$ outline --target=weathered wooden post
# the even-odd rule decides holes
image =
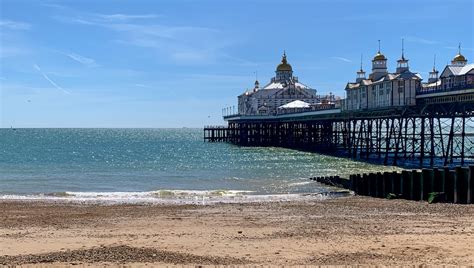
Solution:
[[[401,179],[401,174],[395,171],[393,171],[392,174],[391,179],[392,177],[392,192],[398,196],[401,195],[402,191],[401,187],[401,183],[402,177]]]
[[[444,181],[443,183],[444,177],[444,171],[441,169],[436,169],[438,168],[434,169],[434,191],[437,192],[444,192]]]
[[[413,190],[412,200],[416,200],[417,201],[422,199],[423,195],[423,190],[422,177],[422,173],[417,171],[418,170],[413,170],[412,173],[413,180],[412,181],[412,192]]]
[[[392,193],[391,190],[391,174],[388,172],[384,172],[383,175],[383,196],[385,199],[388,195],[388,194]]]
[[[350,175],[349,178],[350,184],[350,188],[353,192],[354,190],[354,193],[358,194],[357,179],[356,175],[354,174]]]
[[[456,174],[456,182],[455,186],[456,190],[456,197],[457,195],[456,203],[465,204],[467,203],[467,196],[468,188],[467,190],[468,180],[468,169],[459,166],[455,168]]]
[[[470,204],[474,204],[474,166],[470,165],[472,166],[469,166],[469,172],[468,189],[468,203]]]
[[[360,192],[361,190],[361,186],[362,178],[361,174],[357,174],[356,179],[358,187],[358,191]]]
[[[378,172],[376,174],[376,197],[384,198],[384,190],[383,177],[382,173]]]
[[[458,178],[456,170],[451,170],[450,173],[451,178],[452,182],[453,192],[453,203],[459,203],[459,199],[458,184]]]
[[[454,176],[452,175],[452,171],[449,170],[449,167],[445,166],[444,168],[443,166],[444,176],[444,191],[446,194],[446,201],[452,203],[454,202]]]
[[[412,184],[412,176],[410,179],[410,172],[406,170],[404,170],[402,171],[401,180],[401,193],[403,198],[406,199],[410,200],[411,198],[412,192],[411,194]]]
[[[429,193],[433,192],[433,170],[427,169],[422,169],[422,181],[423,185],[422,192],[423,192],[422,199],[424,200],[428,200]]]
[[[360,185],[360,189],[361,195],[368,196],[366,195],[370,195],[369,192],[369,178],[367,174],[365,172],[362,176],[361,184]]]
[[[376,197],[377,195],[377,175],[374,173],[369,173],[369,195],[372,197]]]

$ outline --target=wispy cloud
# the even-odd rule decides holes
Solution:
[[[42,6],[58,9],[68,9],[68,7],[66,6],[55,3],[46,3],[42,4]]]
[[[28,30],[31,28],[31,24],[23,22],[8,20],[0,20],[0,28],[4,28],[14,30]]]
[[[144,88],[151,88],[151,86],[139,83],[138,83],[133,86]]]
[[[130,22],[129,20],[151,18],[158,17],[154,14],[135,15],[125,14],[103,15],[97,14],[85,14],[75,17],[57,17],[55,18],[63,22],[101,27],[112,31],[116,33],[118,37],[115,41],[120,44],[124,44],[157,50],[163,56],[177,63],[192,64],[204,64],[213,63],[220,59],[224,59],[227,55],[222,49],[235,43],[232,36],[213,28],[193,26],[174,26],[152,23],[144,23]]]
[[[334,56],[330,58],[338,60],[345,62],[350,63],[354,62],[352,60],[342,57],[341,57]]]
[[[34,64],[33,66],[45,79],[46,80],[53,86],[57,89],[62,91],[64,93],[69,94],[71,93],[60,86],[54,81],[45,74],[37,64]]]
[[[414,36],[405,36],[404,39],[405,41],[414,43],[418,43],[423,44],[432,45],[440,43],[439,41],[428,39],[423,38]]]
[[[461,53],[463,50],[470,51],[474,51],[474,48],[468,47],[461,47]],[[457,50],[460,48],[456,46],[447,46],[444,48],[453,50]]]
[[[138,19],[151,19],[159,17],[157,14],[109,14],[111,15],[105,14],[96,14],[96,16],[105,20],[116,21],[122,21]]]
[[[94,59],[88,58],[84,56],[74,53],[62,53],[71,59],[79,63],[88,67],[97,67],[98,65],[95,61]]]

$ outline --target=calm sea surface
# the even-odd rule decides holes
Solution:
[[[0,199],[33,199],[37,198],[66,199],[148,200],[189,199],[226,197],[233,198],[244,196],[305,196],[328,191],[325,187],[307,179],[312,176],[331,175],[344,175],[361,172],[391,170],[391,168],[352,161],[351,160],[280,148],[244,148],[222,143],[204,143],[202,129],[4,129],[0,129]]]

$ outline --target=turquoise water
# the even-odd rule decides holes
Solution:
[[[156,198],[210,196],[273,195],[298,195],[328,191],[325,187],[307,179],[313,176],[340,175],[393,169],[350,160],[280,148],[243,148],[224,143],[204,143],[202,129],[4,129],[0,129],[0,198],[7,198],[91,198]]]

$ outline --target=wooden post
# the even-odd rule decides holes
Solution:
[[[457,196],[457,202],[455,203],[467,204],[468,180],[469,171],[467,168],[463,168],[459,166],[455,168],[456,172],[456,184],[455,184]]]
[[[453,182],[453,203],[459,203],[460,200],[459,195],[459,185],[458,181],[460,180],[458,178],[458,174],[457,170],[453,170],[452,172],[451,170],[451,174]]]
[[[401,180],[401,193],[403,198],[406,199],[413,199],[411,198],[412,180],[412,176],[410,179],[410,172],[406,170],[404,170],[402,171]]]
[[[401,184],[402,178],[401,173],[394,171],[393,170],[391,178],[392,180],[392,192],[398,196],[402,194]]]
[[[429,169],[422,169],[422,182],[423,186],[422,190],[423,194],[422,199],[424,200],[428,200],[428,197],[429,193],[433,192],[433,170]]]
[[[415,201],[422,200],[423,193],[422,188],[423,190],[422,183],[422,174],[416,170],[413,170],[412,172],[413,182],[412,180],[413,185],[412,190],[413,191],[412,200],[417,200]]]
[[[433,182],[434,186],[433,188],[435,192],[444,192],[443,188],[444,184],[443,179],[444,181],[444,171],[440,169],[434,169],[434,178]]]
[[[376,174],[372,173],[369,173],[368,176],[368,195],[372,197],[376,197],[376,178],[377,178]]]
[[[386,198],[389,193],[393,193],[391,191],[391,174],[388,172],[384,172],[383,175],[383,197]]]
[[[468,204],[474,204],[474,166],[470,165],[472,166],[469,166],[469,171],[468,188],[468,196],[467,200]]]
[[[376,197],[384,198],[384,186],[383,181],[384,181],[382,173],[378,172],[377,171],[376,178]]]

